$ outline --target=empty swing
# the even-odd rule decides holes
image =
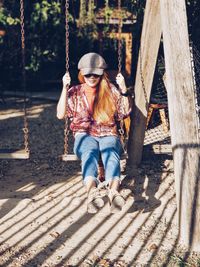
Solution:
[[[64,152],[62,156],[61,157],[63,161],[75,161],[79,160],[77,156],[74,154],[69,154],[68,151],[68,145],[69,125],[69,120],[67,116],[67,111],[66,112],[65,116],[64,135]],[[119,21],[118,26],[118,73],[121,73],[122,65],[122,39],[121,34],[122,30],[122,26],[121,5],[121,0],[118,0]],[[65,27],[66,33],[65,31],[66,45],[66,73],[69,72],[69,19],[68,21],[69,13],[69,2],[70,1],[66,0],[65,5]],[[127,136],[128,134],[128,129],[130,125],[130,119],[128,116],[128,118],[124,120],[119,122],[120,131],[119,129],[120,134],[124,137],[124,127],[126,131]],[[122,156],[121,155],[121,159],[125,159],[128,157],[125,149],[124,152]],[[68,98],[68,93],[69,85],[67,85],[67,100]],[[67,107],[66,107],[66,111],[69,108]]]
[[[29,130],[28,129],[27,113],[26,108],[26,84],[25,65],[25,39],[24,20],[24,5],[23,0],[20,0],[20,15],[21,35],[21,46],[22,66],[22,84],[24,95],[24,102],[23,106],[24,118],[24,125],[23,129],[24,137],[24,148],[22,149],[0,149],[0,159],[28,159],[30,155],[28,137]]]

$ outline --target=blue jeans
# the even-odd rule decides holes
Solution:
[[[96,137],[89,135],[86,133],[80,133],[75,136],[74,149],[74,153],[81,159],[82,163],[82,171],[83,179],[84,183],[87,183],[87,180],[93,178],[96,183],[99,183],[97,178],[98,174],[98,162],[101,154],[102,161],[104,166],[105,174],[105,180],[108,182],[115,179],[120,179],[120,157],[123,150],[120,139],[116,136],[112,136]]]

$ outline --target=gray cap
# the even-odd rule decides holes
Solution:
[[[82,75],[93,74],[102,75],[104,71],[107,67],[107,65],[103,57],[96,53],[88,53],[81,57],[78,64],[78,69],[80,69],[82,74]]]

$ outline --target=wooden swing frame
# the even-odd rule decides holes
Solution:
[[[190,49],[186,8],[186,4],[184,0],[167,0],[163,1],[157,0],[150,0],[146,2],[140,45],[140,52],[143,56],[143,61],[139,56],[138,61],[135,85],[135,108],[132,116],[129,143],[129,164],[134,170],[141,163],[142,157],[147,115],[148,108],[147,108],[145,96],[141,79],[141,72],[143,75],[143,79],[149,104],[150,95],[155,67],[162,33],[162,40],[164,49],[166,76],[166,86],[168,97],[169,118],[171,134],[174,169],[175,184],[177,205],[177,220],[178,231],[176,241],[187,247],[188,251],[200,252],[200,229],[199,225],[200,217],[199,207],[200,203],[200,195],[199,184],[200,170],[199,166],[200,158],[200,145],[196,110],[195,103],[194,84]]]

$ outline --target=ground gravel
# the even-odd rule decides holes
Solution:
[[[79,162],[62,162],[60,156],[63,152],[63,122],[56,119],[56,103],[44,100],[32,100],[28,105],[29,138],[31,154],[29,160],[0,160],[0,266],[50,267],[79,266],[83,267],[96,266],[113,266],[117,267],[132,266],[200,266],[200,254],[193,252],[188,252],[178,240],[176,200],[174,186],[173,162],[170,157],[147,158],[134,173],[123,161],[124,174],[121,191],[127,201],[123,211],[117,214],[110,214],[108,201],[105,196],[105,206],[98,214],[92,215],[86,213],[86,193],[83,187],[81,177],[81,168]],[[23,104],[20,98],[6,98],[6,103],[0,103],[0,146],[6,148],[23,148],[23,121],[22,110]],[[72,151],[73,137],[69,134],[69,150]],[[106,194],[106,189],[102,189]]]

